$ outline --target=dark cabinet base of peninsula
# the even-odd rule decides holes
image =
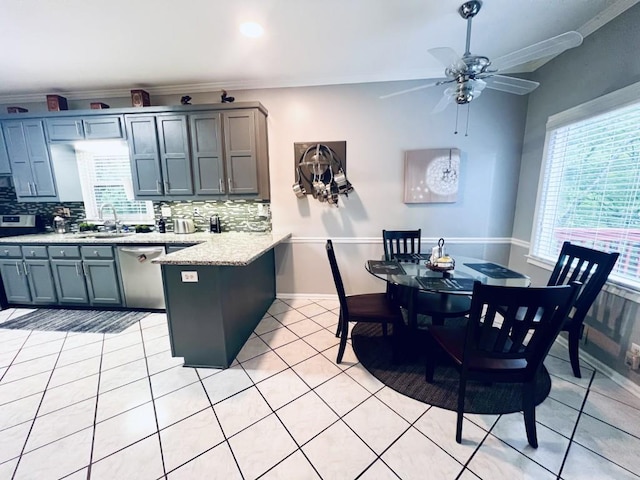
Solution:
[[[172,353],[173,357],[184,357],[184,366],[226,368],[230,365],[275,298],[275,260],[274,249],[270,249],[246,266],[172,265],[162,265],[162,271]]]

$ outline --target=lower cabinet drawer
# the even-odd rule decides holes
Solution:
[[[21,247],[14,245],[4,245],[0,247],[0,258],[21,258],[22,254]]]
[[[113,248],[109,246],[81,246],[81,251],[82,257],[86,259],[110,259],[114,258]]]
[[[48,257],[47,246],[23,246],[22,248],[23,254],[25,259],[36,258],[46,259]]]
[[[79,246],[65,246],[61,245],[55,246],[49,246],[48,250],[50,258],[80,258],[80,250]]]

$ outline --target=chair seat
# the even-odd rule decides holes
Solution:
[[[369,294],[362,294],[347,296],[346,299],[350,321],[379,322],[387,322],[394,318],[399,318],[399,312],[397,307],[390,302],[385,293],[371,293]]]
[[[500,381],[496,374],[496,370],[502,370],[501,374],[510,381],[514,381],[512,376],[524,373],[527,363],[523,358],[514,359],[492,358],[485,355],[474,355],[472,351],[470,356],[467,360],[469,370],[479,373],[484,371],[491,372],[496,376],[495,381]],[[432,326],[429,331],[433,339],[451,358],[458,366],[462,366],[466,332],[466,327],[456,328],[437,326]],[[500,332],[495,328],[495,336]]]

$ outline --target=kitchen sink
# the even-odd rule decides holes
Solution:
[[[117,238],[129,236],[136,233],[127,233],[105,232],[98,232],[100,233],[80,234],[75,237],[78,238]]]

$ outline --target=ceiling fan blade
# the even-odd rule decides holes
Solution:
[[[482,79],[486,82],[486,87],[492,89],[520,95],[524,95],[529,93],[539,86],[538,82],[523,79],[519,78],[501,75],[493,75]]]
[[[427,51],[438,60],[442,65],[455,71],[464,71],[467,67],[465,63],[459,55],[452,49],[448,47],[440,47],[436,48],[432,48]]]
[[[432,113],[438,113],[446,109],[447,106],[451,103],[452,103],[453,98],[451,94],[446,92],[445,90],[444,94],[436,106],[432,109]]]
[[[556,36],[492,60],[491,67],[501,71],[541,58],[558,54],[568,49],[579,46],[583,40],[581,33],[570,31]]]
[[[380,96],[379,99],[384,99],[389,98],[395,96],[402,95],[411,92],[416,91],[434,86],[438,85],[441,81],[434,81],[429,83],[416,87],[399,91],[389,94]]]

